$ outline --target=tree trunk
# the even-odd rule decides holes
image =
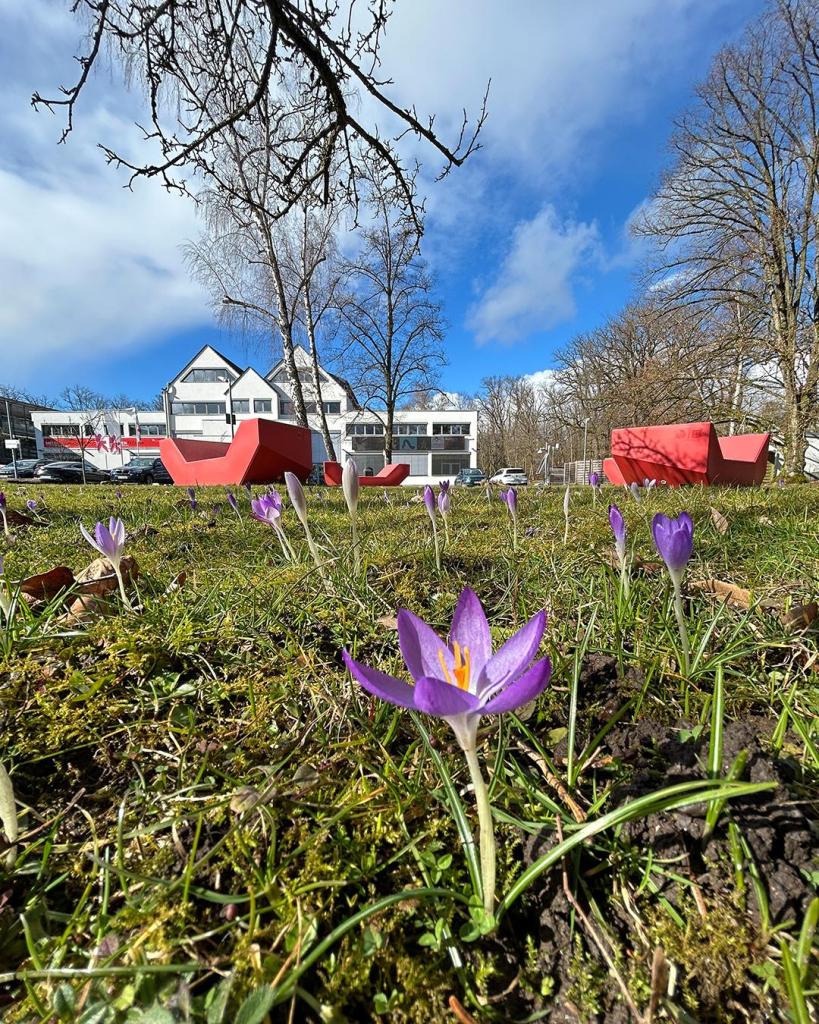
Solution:
[[[313,317],[309,294],[309,290],[305,287],[304,294],[305,320],[310,349],[313,382],[316,396],[317,411],[320,419],[320,427],[328,459],[336,462],[336,455],[328,425],[323,400],[316,343]]]
[[[388,398],[385,420],[385,440],[384,451],[385,465],[392,463],[392,456],[393,452],[392,443],[394,416],[394,408],[395,402],[391,394]]]
[[[807,437],[808,416],[806,415],[809,403],[805,401],[806,395],[786,387],[785,400],[786,424],[784,434],[784,458],[782,470],[785,476],[803,476],[805,469],[805,461],[808,444]]]

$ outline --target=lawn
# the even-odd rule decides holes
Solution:
[[[273,528],[250,518],[248,494],[239,490],[237,516],[218,487],[198,489],[193,510],[183,488],[50,487],[30,519],[0,539],[9,597],[19,580],[64,565],[76,573],[97,557],[78,530],[121,515],[140,574],[124,608],[117,591],[72,619],[65,593],[32,607],[18,599],[0,632],[1,759],[14,786],[21,836],[0,862],[0,1011],[6,1021],[154,1022],[371,1021],[649,1021],[809,1020],[819,983],[813,934],[819,915],[819,662],[815,616],[819,585],[819,487],[786,488],[653,490],[638,503],[621,489],[572,489],[566,543],[562,491],[531,489],[519,496],[516,552],[507,504],[480,491],[455,490],[438,571],[426,507],[413,490],[362,492],[359,508],[360,566],[355,568],[347,509],[340,489],[307,492],[309,521],[324,564],[319,576],[288,498],[282,519],[296,558],[287,563]],[[447,723],[373,699],[347,672],[340,652],[406,680],[394,616],[408,608],[446,637],[461,590],[468,584],[486,608],[495,649],[543,608],[549,618],[539,656],[552,659],[551,683],[536,701],[508,714],[481,718],[477,756],[489,786],[497,844],[497,896],[493,915],[484,912],[474,796],[464,755]],[[651,541],[651,517],[686,510],[694,521],[694,553],[682,586],[692,665],[685,675],[669,577]],[[624,511],[632,566],[625,594],[606,509],[611,500]],[[7,507],[23,513],[36,487],[10,487]]]

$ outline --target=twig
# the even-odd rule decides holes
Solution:
[[[452,995],[449,999],[449,1006],[451,1011],[461,1024],[478,1024],[474,1017],[465,1009],[456,996]]]
[[[570,795],[563,784],[550,770],[543,757],[535,750],[523,741],[517,740],[517,747],[529,756],[540,769],[549,785],[555,790],[567,806],[578,824],[584,824],[587,819],[586,813]]]

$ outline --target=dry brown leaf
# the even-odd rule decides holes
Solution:
[[[714,579],[694,582],[690,586],[713,594],[722,599],[727,599],[730,605],[747,610],[751,605],[751,596],[750,591],[731,583]]]
[[[79,624],[89,622],[101,616],[112,613],[110,604],[104,600],[102,596],[94,593],[82,594],[74,600],[68,611],[59,621],[70,624]]]
[[[106,558],[99,557],[76,575],[76,580],[84,594],[93,594],[104,596],[118,589],[118,581],[112,565]],[[138,566],[134,557],[127,555],[121,559],[120,567],[125,584],[137,580],[139,573]]]
[[[74,583],[74,574],[68,567],[60,566],[43,573],[34,575],[23,580],[18,584],[23,598],[30,606],[42,602],[47,602],[53,599],[61,590],[70,588]]]
[[[183,588],[187,579],[187,575],[185,571],[180,571],[172,581],[165,592],[168,594],[177,591]]]
[[[22,513],[16,511],[12,509],[8,509],[6,514],[7,516],[8,525],[17,527],[24,526],[45,526],[46,523],[32,518]]]
[[[816,619],[819,612],[819,605],[815,602],[811,602],[805,605],[798,605],[792,606],[790,610],[782,614],[782,621],[785,628],[790,632],[795,632],[803,630],[810,626]]]
[[[394,615],[384,615],[376,619],[377,623],[386,629],[395,631],[398,628],[397,619]]]
[[[728,531],[729,523],[725,516],[712,506],[710,509],[712,521],[720,533],[724,535]]]

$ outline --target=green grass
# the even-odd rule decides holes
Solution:
[[[354,574],[349,521],[339,489],[308,496],[314,535],[329,559],[327,584],[317,576],[292,508],[284,512],[287,532],[301,560],[286,564],[271,529],[230,509],[220,488],[201,489],[194,514],[181,488],[130,488],[119,502],[109,487],[49,488],[43,528],[20,529],[12,543],[0,538],[8,581],[64,564],[77,571],[92,560],[76,526],[122,514],[140,570],[135,613],[120,609],[85,626],[61,622],[62,603],[32,612],[20,605],[0,633],[0,757],[14,784],[22,833],[12,869],[0,868],[0,997],[8,1021],[286,1021],[454,1021],[447,1003],[453,994],[477,1020],[541,1020],[571,1000],[585,1020],[604,1019],[625,992],[642,1014],[651,1003],[675,1020],[803,1019],[819,988],[814,942],[817,914],[778,910],[779,862],[794,856],[787,845],[767,863],[758,850],[766,815],[749,813],[771,794],[765,764],[776,766],[779,795],[815,840],[819,815],[819,704],[816,632],[787,632],[780,613],[818,598],[819,488],[794,488],[654,490],[641,505],[611,487],[594,506],[590,489],[573,489],[568,543],[564,546],[563,490],[521,493],[516,555],[506,505],[470,490],[453,493],[450,543],[437,572],[426,510],[410,491],[363,493],[359,515],[362,571]],[[486,606],[496,648],[542,606],[550,618],[543,649],[553,659],[552,685],[521,718],[483,719],[480,756],[491,785],[499,852],[497,929],[482,928],[474,854],[462,844],[477,823],[464,759],[446,726],[373,701],[347,676],[340,650],[389,673],[403,673],[396,632],[380,620],[408,607],[445,635],[460,591],[468,583]],[[649,526],[653,513],[689,510],[695,523],[695,554],[684,582],[693,667],[683,679],[670,588],[664,571],[635,572],[629,600],[621,593],[606,510],[608,499],[621,505],[635,556],[656,562]],[[692,585],[710,578],[751,589],[751,610],[733,609]],[[807,909],[819,878],[819,864],[805,860],[792,869],[803,888],[798,905]],[[731,723],[747,723],[755,745],[744,761],[727,741]],[[655,848],[648,838],[655,825],[684,835],[686,850]],[[679,779],[662,736],[692,753]],[[672,972],[671,994],[651,965],[658,945]],[[629,730],[645,733],[636,759],[616,746]],[[30,487],[8,493],[9,507],[23,510]],[[729,521],[724,536],[711,518],[712,505]],[[168,589],[181,570],[187,584]]]

